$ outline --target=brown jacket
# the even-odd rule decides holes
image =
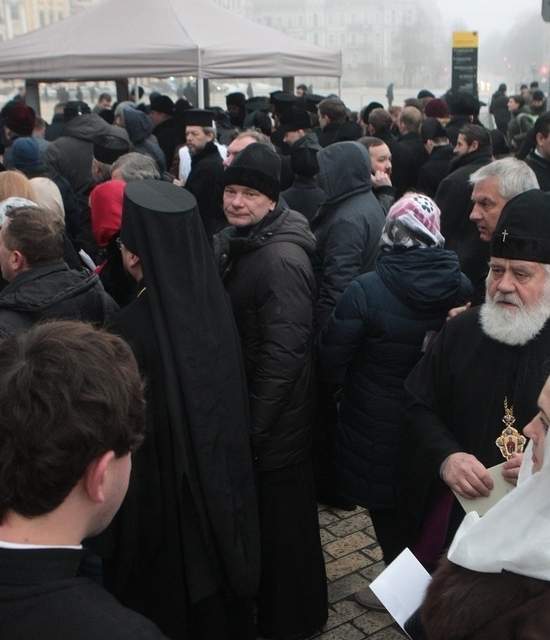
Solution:
[[[435,573],[421,610],[421,616],[427,640],[548,640],[550,636],[550,582],[530,578],[511,573],[488,574],[471,571],[444,560]]]

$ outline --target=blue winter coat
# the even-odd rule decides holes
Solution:
[[[457,256],[454,252],[434,247],[428,248],[396,249],[382,252],[377,259],[375,271],[358,276],[345,291],[321,337],[320,354],[324,378],[334,388],[343,387],[339,411],[339,422],[336,440],[336,463],[340,484],[340,493],[355,503],[374,509],[392,508],[395,504],[401,431],[404,420],[404,380],[420,358],[425,341],[442,326],[450,309],[464,302],[471,293],[471,284],[461,272]]]

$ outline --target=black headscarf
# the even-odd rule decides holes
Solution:
[[[248,399],[239,340],[231,308],[215,265],[194,197],[187,191],[163,181],[145,180],[128,184],[125,192],[121,234],[121,243],[140,257],[157,340],[161,354],[165,379],[165,397],[172,430],[174,457],[180,461],[178,472],[187,479],[205,539],[219,562],[227,583],[236,596],[253,596],[257,588],[259,573],[259,552],[257,510],[249,437]]]

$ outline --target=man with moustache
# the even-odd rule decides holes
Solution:
[[[482,306],[468,310],[447,323],[406,381],[410,426],[404,449],[406,455],[403,494],[409,545],[426,565],[432,565],[454,534],[464,514],[450,490],[466,498],[488,496],[494,487],[488,468],[505,461],[496,443],[507,423],[518,429],[529,421],[537,409],[537,398],[543,383],[544,364],[550,355],[550,222],[547,214],[550,196],[538,190],[531,190],[512,199],[504,208],[491,242],[489,274],[486,285],[486,301]],[[508,481],[515,482],[522,456],[513,455],[504,465],[503,474]]]

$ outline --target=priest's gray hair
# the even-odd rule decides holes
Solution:
[[[482,181],[493,177],[498,179],[498,190],[502,198],[508,201],[520,194],[533,189],[540,189],[539,184],[535,174],[531,168],[523,161],[510,157],[497,160],[480,168],[470,176],[470,184],[474,186]]]
[[[160,175],[155,161],[150,156],[135,152],[131,152],[118,158],[111,167],[111,176],[116,170],[121,174],[117,177],[127,182],[148,179],[159,179]]]

